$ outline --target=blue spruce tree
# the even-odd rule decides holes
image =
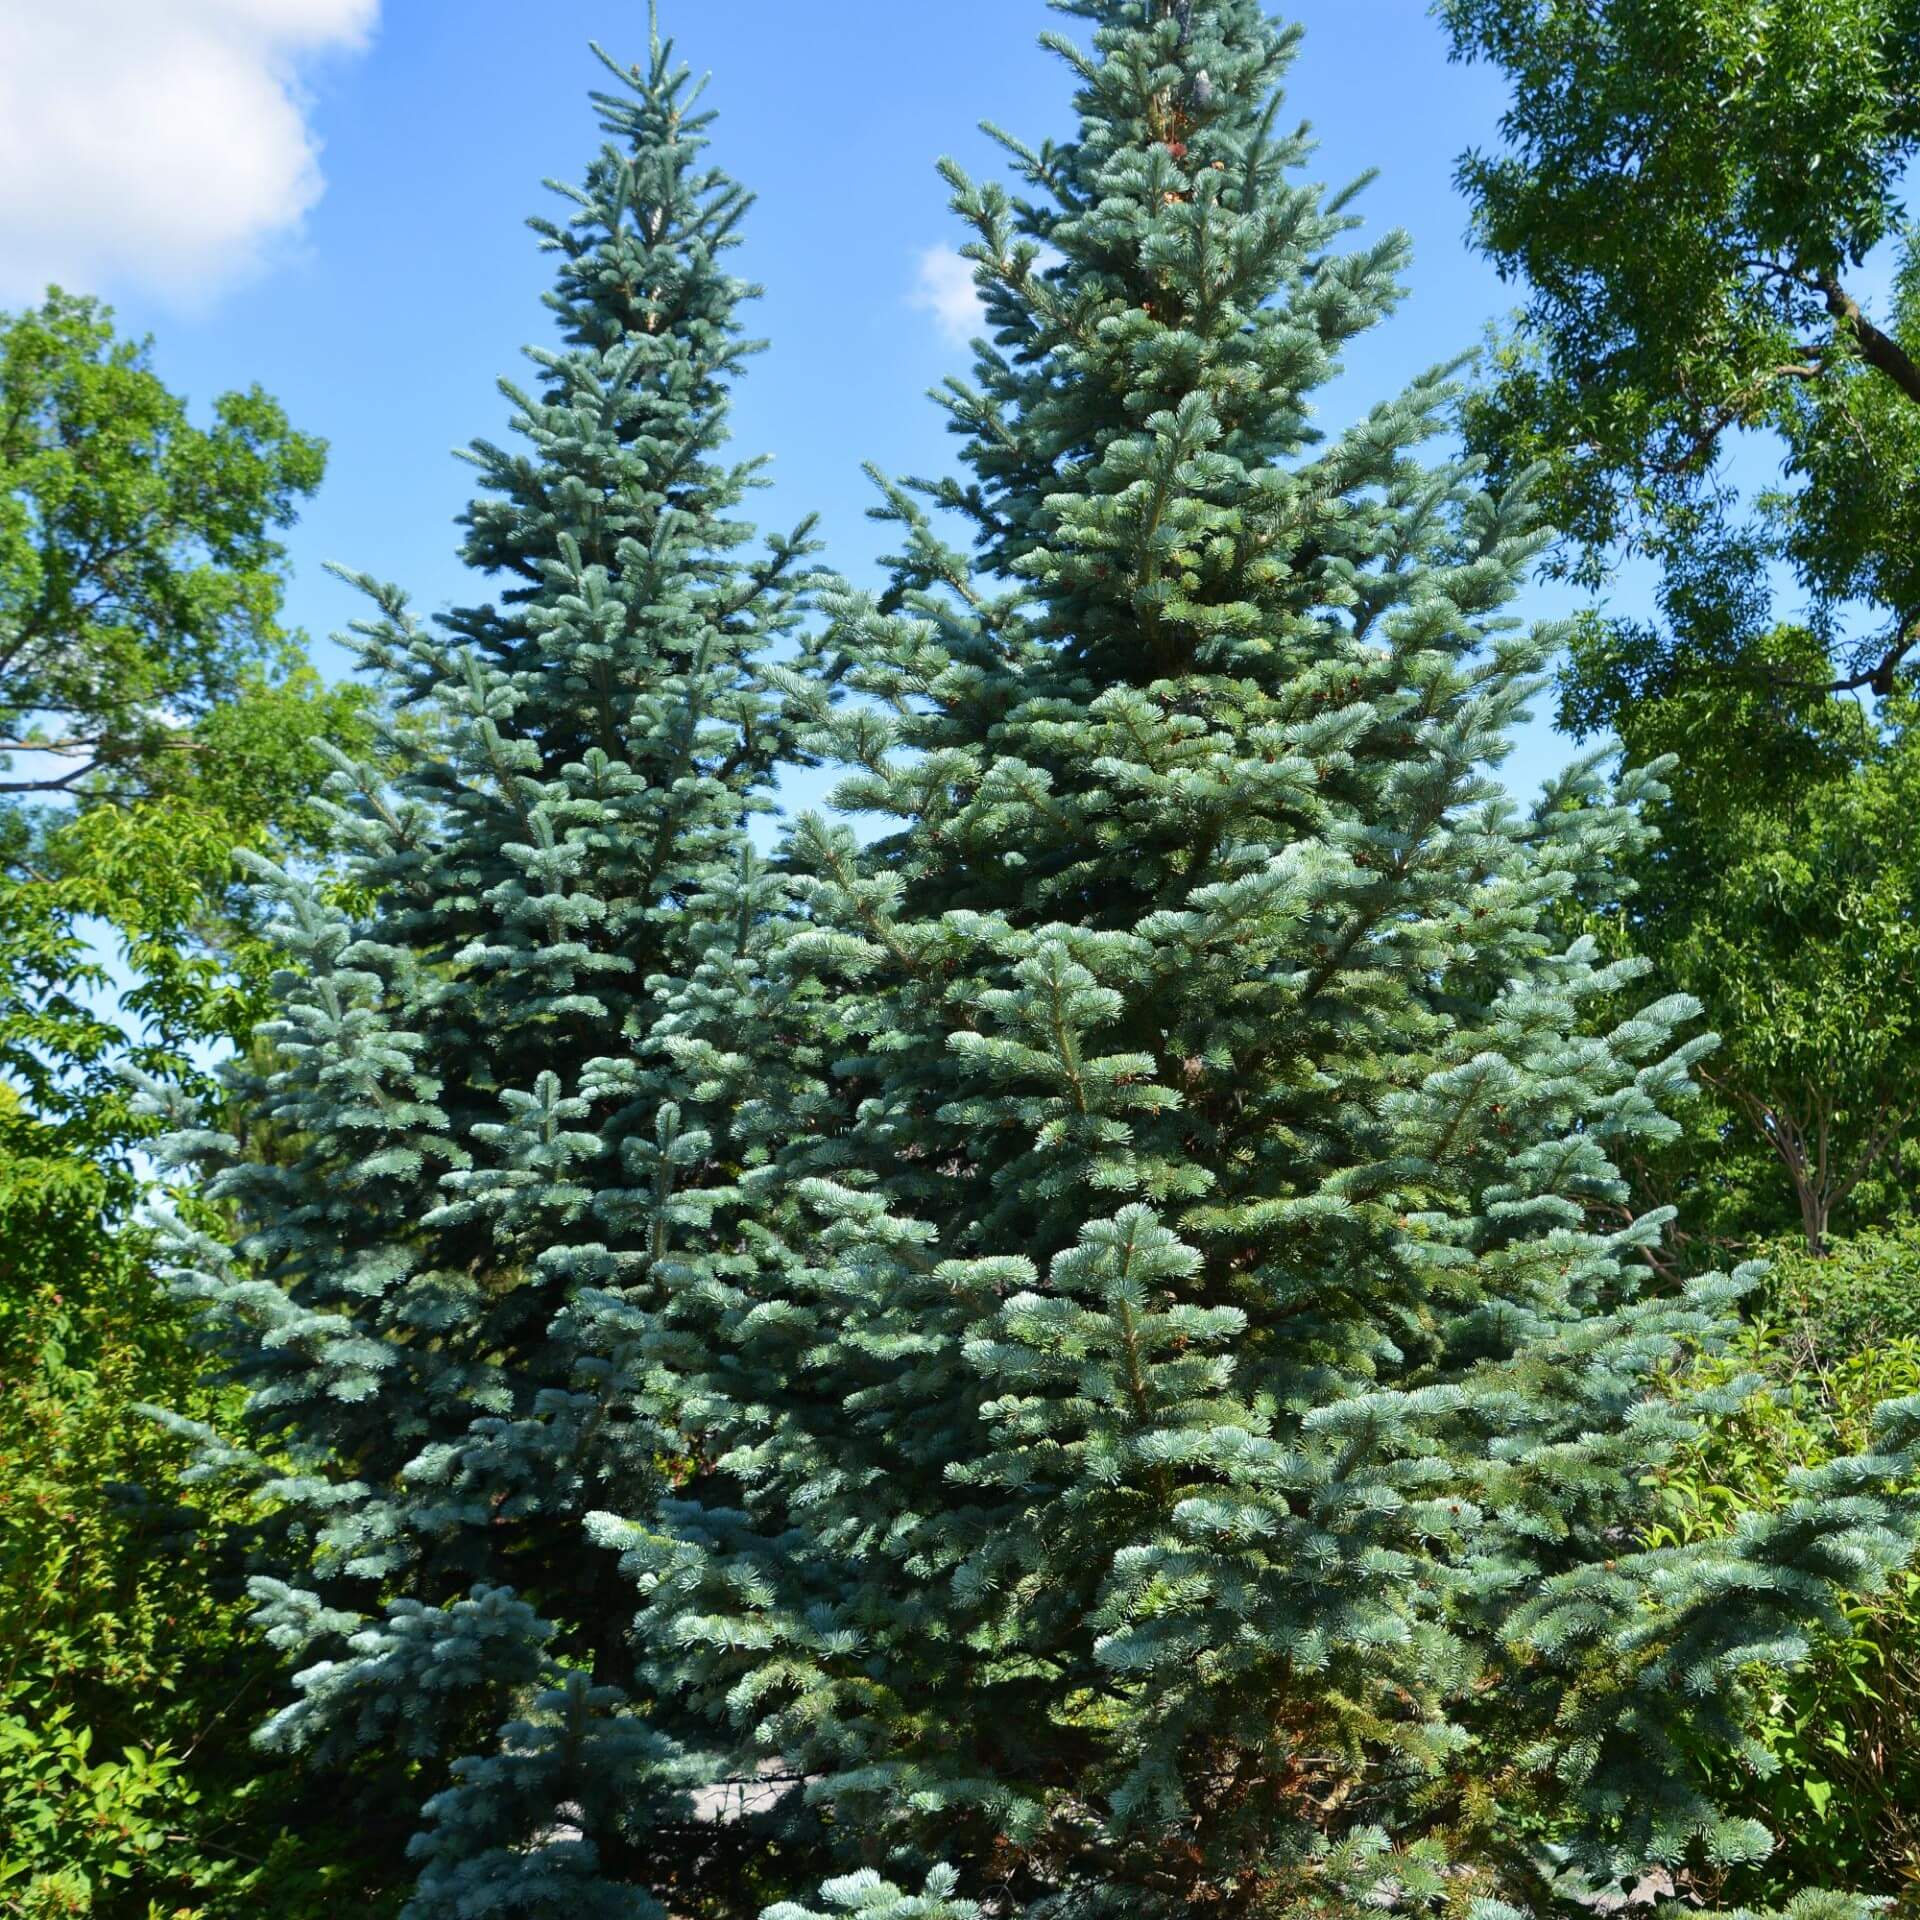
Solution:
[[[1670,1133],[1697,1046],[1676,1047],[1680,999],[1601,1023],[1639,973],[1555,936],[1552,906],[1636,833],[1635,799],[1581,765],[1523,812],[1495,776],[1551,643],[1502,611],[1542,545],[1525,503],[1440,451],[1449,367],[1329,435],[1313,410],[1347,343],[1394,307],[1405,241],[1343,249],[1347,201],[1299,180],[1307,141],[1281,129],[1279,84],[1295,43],[1256,0],[1054,0],[1093,32],[1050,42],[1076,72],[1078,131],[1064,144],[1007,144],[1020,193],[948,172],[993,339],[943,395],[967,477],[884,487],[900,546],[886,594],[834,596],[838,676],[783,676],[812,748],[849,769],[835,803],[883,822],[877,839],[809,818],[788,850],[808,912],[776,963],[830,1073],[836,1100],[790,1128],[766,1196],[802,1213],[786,1222],[785,1323],[803,1331],[784,1379],[766,1376],[736,1524],[683,1507],[668,1530],[606,1511],[593,1524],[634,1578],[660,1696],[722,1707],[797,1790],[780,1885],[799,1899],[820,1849],[848,1870],[822,1897],[835,1913],[1260,1916],[1586,1898],[1658,1864],[1706,1883],[1768,1842],[1715,1808],[1682,1757],[1702,1743],[1739,1754],[1753,1667],[1794,1657],[1837,1582],[1868,1582],[1906,1552],[1893,1486],[1910,1464],[1920,1405],[1887,1409],[1884,1453],[1809,1478],[1792,1510],[1687,1552],[1639,1551],[1649,1472],[1697,1419],[1669,1362],[1728,1323],[1737,1280],[1663,1292],[1646,1258],[1665,1222],[1624,1217],[1620,1152]]]
[[[737,1824],[708,1821],[684,1790],[724,1765],[691,1757],[649,1694],[626,1629],[635,1607],[615,1561],[582,1533],[590,1511],[643,1520],[677,1482],[706,1471],[700,1390],[712,1337],[759,1258],[741,1200],[768,1128],[754,1117],[787,1069],[752,1059],[758,953],[787,906],[748,838],[790,734],[764,678],[770,651],[794,634],[808,588],[806,528],[755,555],[736,511],[756,473],[725,458],[728,388],[749,353],[736,313],[750,290],[724,268],[748,197],[707,163],[699,91],[655,31],[649,62],[594,97],[607,138],[563,220],[533,223],[556,263],[557,345],[532,351],[532,387],[507,386],[519,446],[474,445],[483,488],[465,518],[467,562],[501,584],[494,598],[426,627],[383,585],[360,640],[400,714],[378,772],[342,765],[333,807],[355,855],[330,884],[261,869],[260,885],[280,896],[287,965],[262,1072],[231,1076],[252,1149],[216,1132],[184,1133],[174,1145],[234,1232],[181,1233],[181,1265],[247,1404],[254,1452],[209,1455],[205,1469],[253,1475],[264,1503],[259,1623],[296,1669],[290,1698],[260,1737],[319,1768],[381,1763],[386,1818],[412,1845],[415,1916],[645,1916],[745,1843]]]

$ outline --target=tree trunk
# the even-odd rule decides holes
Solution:
[[[1827,1195],[1796,1175],[1794,1183],[1800,1210],[1804,1238],[1809,1254],[1816,1258],[1824,1256],[1830,1209]]]

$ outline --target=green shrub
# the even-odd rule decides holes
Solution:
[[[201,1420],[222,1421],[226,1396],[201,1384],[184,1320],[149,1271],[138,1235],[115,1227],[80,1194],[26,1196],[0,1178],[0,1920],[236,1920],[261,1913],[267,1888],[276,1920],[391,1911],[358,1871],[368,1852],[354,1831],[299,1826],[292,1775],[254,1754],[248,1736],[266,1704],[276,1668],[247,1635],[239,1556],[245,1515],[218,1502],[185,1506],[177,1482],[185,1445],[132,1409],[157,1399]]]
[[[1920,1224],[1909,1223],[1831,1242],[1824,1256],[1812,1256],[1798,1240],[1771,1251],[1767,1298],[1771,1315],[1787,1323],[1824,1359],[1849,1356],[1867,1344],[1920,1337]]]
[[[1846,1598],[1851,1635],[1823,1638],[1804,1668],[1773,1673],[1762,1690],[1767,1709],[1754,1732],[1763,1761],[1748,1765],[1702,1754],[1700,1764],[1730,1810],[1758,1818],[1777,1836],[1773,1856],[1716,1893],[1766,1903],[1813,1884],[1900,1897],[1903,1911],[1920,1911],[1920,1572],[1908,1570],[1885,1593]],[[1648,1544],[1677,1544],[1730,1531],[1746,1513],[1775,1509],[1790,1498],[1793,1471],[1868,1447],[1872,1410],[1882,1400],[1920,1392],[1920,1335],[1860,1339],[1845,1352],[1830,1327],[1859,1325],[1871,1299],[1898,1297],[1870,1277],[1871,1258],[1857,1242],[1807,1265],[1805,1280],[1788,1264],[1773,1284],[1797,1288],[1830,1269],[1843,1278],[1828,1296],[1805,1295],[1807,1312],[1793,1321],[1768,1320],[1749,1328],[1728,1352],[1696,1363],[1695,1383],[1727,1386],[1750,1374],[1760,1383],[1690,1451],[1657,1476],[1665,1511]],[[1815,1323],[1814,1309],[1832,1306],[1826,1329]]]

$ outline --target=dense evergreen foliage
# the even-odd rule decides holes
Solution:
[[[786,735],[759,659],[791,626],[804,580],[805,531],[752,558],[734,512],[755,470],[724,462],[727,387],[751,350],[734,317],[747,288],[723,270],[746,196],[705,162],[697,90],[656,36],[649,62],[595,97],[607,139],[563,221],[534,223],[555,261],[559,346],[534,350],[535,390],[507,386],[523,448],[474,447],[485,488],[466,516],[466,559],[503,583],[498,597],[425,630],[379,585],[363,648],[409,727],[388,741],[387,777],[343,766],[333,814],[350,856],[330,890],[261,868],[285,905],[286,982],[261,1072],[230,1076],[229,1103],[271,1125],[270,1154],[206,1133],[179,1142],[240,1224],[233,1246],[183,1232],[180,1243],[248,1403],[249,1450],[210,1445],[209,1466],[255,1480],[280,1544],[255,1584],[261,1626],[298,1670],[297,1692],[261,1737],[324,1764],[402,1755],[413,1778],[366,1845],[414,1844],[417,1914],[655,1911],[621,1886],[653,1876],[649,1825],[673,1810],[645,1763],[665,1736],[643,1716],[621,1573],[581,1532],[584,1513],[607,1506],[642,1523],[698,1445],[670,1385],[679,1324],[735,1266],[736,1186],[752,1131],[736,1110],[751,1081],[732,980],[749,965],[771,891],[746,834]]]
[[[1752,1530],[1655,1555],[1631,1548],[1651,1505],[1641,1477],[1691,1431],[1661,1372],[1683,1340],[1715,1338],[1734,1290],[1644,1291],[1659,1217],[1620,1222],[1615,1153],[1667,1133],[1696,1048],[1672,1043],[1689,1003],[1660,999],[1596,1033],[1586,1017],[1640,973],[1553,937],[1551,904],[1636,835],[1628,806],[1578,769],[1525,818],[1492,775],[1546,649],[1500,613],[1541,544],[1521,490],[1488,494],[1471,466],[1422,453],[1449,398],[1445,368],[1325,439],[1309,411],[1345,343],[1392,307],[1402,243],[1341,252],[1344,199],[1295,182],[1305,143],[1276,131],[1290,39],[1250,0],[1074,0],[1093,47],[1054,40],[1080,80],[1071,141],[1010,149],[1027,198],[951,174],[996,341],[945,395],[970,478],[887,490],[903,544],[885,597],[840,596],[835,631],[857,699],[836,716],[796,678],[819,748],[852,767],[837,804],[883,819],[876,841],[812,820],[793,839],[811,923],[781,955],[816,994],[845,1122],[793,1138],[780,1163],[820,1222],[787,1281],[817,1331],[741,1474],[765,1540],[798,1523],[841,1591],[784,1595],[779,1554],[710,1533],[702,1583],[649,1531],[604,1520],[641,1585],[641,1637],[685,1656],[679,1684],[749,1714],[847,1864],[956,1865],[964,1890],[1032,1915],[1279,1912],[1471,1891],[1557,1892],[1755,1855],[1767,1840],[1700,1792],[1685,1749],[1739,1741],[1753,1660],[1788,1655],[1835,1574],[1870,1578],[1904,1549],[1872,1493],[1895,1460],[1832,1467]],[[944,544],[927,507],[971,523],[971,553]],[[1913,1406],[1887,1415],[1886,1446],[1911,1442]]]

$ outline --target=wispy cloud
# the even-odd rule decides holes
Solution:
[[[928,246],[917,258],[916,282],[908,300],[913,308],[931,313],[941,333],[951,343],[964,345],[984,328],[984,310],[973,280],[974,265],[949,246]]]
[[[257,267],[274,242],[292,234],[323,191],[318,149],[298,76],[303,59],[363,47],[375,24],[380,0],[0,0],[0,299],[31,299],[51,279],[87,291],[132,284],[196,305]]]

